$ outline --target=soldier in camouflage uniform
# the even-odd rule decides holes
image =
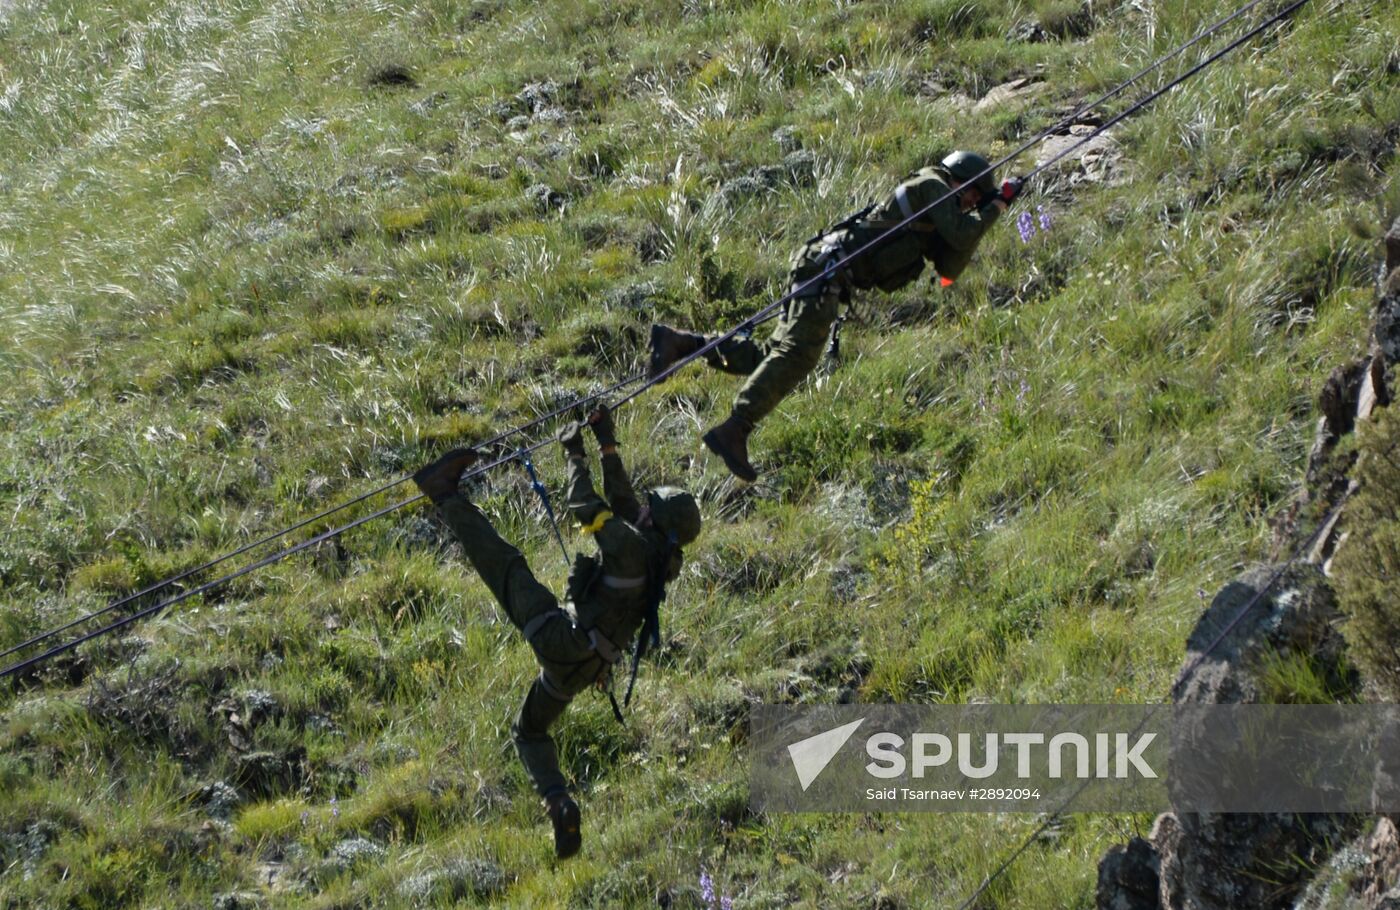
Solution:
[[[588,417],[601,449],[605,496],[595,492],[584,449],[582,424],[570,423],[559,435],[569,460],[566,492],[569,511],[598,544],[598,558],[579,556],[569,583],[573,612],[562,609],[556,597],[535,579],[520,551],[500,537],[484,515],[459,491],[460,476],[479,459],[477,451],[457,448],[415,473],[414,480],[458,538],[469,561],[534,651],[542,670],[530,688],[511,730],[518,754],[544,803],[554,828],[556,856],[574,856],[581,844],[579,808],[568,792],[549,730],[575,695],[592,686],[606,687],[613,665],[619,661],[650,610],[658,605],[666,583],[678,576],[683,547],[698,535],[702,520],[694,497],[678,488],[658,487],[639,500],[619,457],[612,419],[604,407]]]
[[[921,169],[903,181],[889,198],[809,240],[796,256],[790,278],[792,296],[768,342],[760,344],[747,337],[731,338],[706,353],[707,362],[717,370],[749,377],[738,393],[731,417],[703,435],[703,441],[741,479],[752,482],[757,475],[747,456],[747,440],[755,425],[778,405],[818,363],[842,303],[849,302],[851,288],[893,291],[914,281],[931,261],[946,286],[964,271],[983,235],[1021,190],[1021,180],[1010,180],[998,187],[989,161],[973,152],[955,152],[935,165]],[[654,379],[676,362],[700,349],[710,340],[706,336],[654,325],[651,334],[650,376]],[[955,194],[876,247],[835,271],[830,266],[954,190]]]

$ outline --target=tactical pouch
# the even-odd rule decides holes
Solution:
[[[582,602],[591,589],[601,576],[603,568],[601,562],[594,556],[582,553],[576,553],[567,581],[567,590],[570,600],[576,605]]]

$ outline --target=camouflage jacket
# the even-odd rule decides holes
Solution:
[[[605,496],[597,495],[586,461],[569,458],[566,492],[569,512],[596,541],[599,553],[590,577],[579,577],[578,563],[569,584],[579,628],[586,632],[596,630],[607,639],[600,651],[606,660],[617,660],[603,649],[609,646],[625,652],[643,621],[650,601],[658,592],[653,589],[671,576],[674,567],[660,565],[671,549],[664,535],[649,524],[640,525],[643,509],[618,454],[603,455],[602,464]]]
[[[854,285],[859,288],[875,287],[889,291],[905,286],[918,277],[926,262],[932,262],[938,274],[948,280],[957,279],[965,269],[983,235],[1002,213],[991,198],[973,211],[961,212],[956,198],[948,198],[896,235],[851,263],[849,267]],[[950,192],[952,180],[946,172],[935,166],[915,171],[899,185],[891,196],[851,223],[828,235],[844,246],[847,251],[854,251]]]

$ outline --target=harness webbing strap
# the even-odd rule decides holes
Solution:
[[[908,198],[907,189],[905,185],[902,184],[896,188],[894,196],[900,210],[905,218],[914,218],[915,212]]]
[[[531,619],[522,629],[522,633],[527,642],[531,642],[533,639],[548,621],[560,613],[557,609],[543,613]]]
[[[550,680],[547,674],[542,670],[538,678],[541,685],[545,692],[553,698],[566,704],[572,701],[572,697],[557,686]]]
[[[595,628],[587,631],[590,643],[601,658],[610,664],[616,664],[622,660],[622,653],[610,639],[609,639]]]

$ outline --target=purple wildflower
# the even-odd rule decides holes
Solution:
[[[1037,206],[1038,219],[1040,228],[1045,231],[1049,231],[1053,223],[1052,215],[1041,206]]]
[[[721,910],[733,910],[733,902],[732,898],[728,896],[724,896],[721,900]]]
[[[700,884],[702,895],[702,900],[708,905],[714,906],[715,900],[715,894],[712,880],[708,873],[702,871],[700,875]]]
[[[330,804],[333,818],[339,819],[340,811],[338,806],[336,797],[332,796],[330,800]]]
[[[1017,394],[1016,399],[1018,405],[1023,404],[1026,396],[1030,389],[1029,383],[1023,378],[1020,382],[1019,390]]]
[[[1027,243],[1034,237],[1036,232],[1034,220],[1030,212],[1023,212],[1016,218],[1016,226],[1020,235],[1022,242]]]

